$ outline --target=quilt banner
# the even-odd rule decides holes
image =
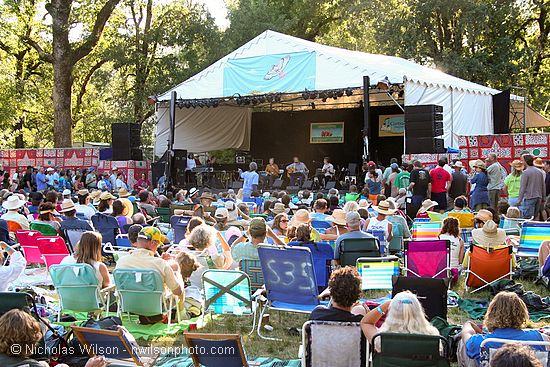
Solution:
[[[223,73],[223,82],[224,96],[228,97],[237,94],[243,95],[260,94],[283,92],[297,92],[315,89],[316,61],[316,56],[315,52],[298,52],[292,53],[270,55],[228,60]]]

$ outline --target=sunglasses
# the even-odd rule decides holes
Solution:
[[[280,220],[280,222],[289,222],[289,220],[287,219],[284,219]]]

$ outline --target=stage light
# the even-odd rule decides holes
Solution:
[[[184,107],[184,103],[182,101],[178,101],[177,103],[176,101],[176,107],[179,107],[177,108],[182,109]]]
[[[219,100],[215,99],[217,100],[213,100],[212,103],[212,107],[216,108],[217,107],[219,106]]]
[[[315,103],[313,102],[311,102],[310,105],[313,110],[316,108]]]
[[[310,97],[308,92],[306,91],[302,93],[302,98],[305,100],[309,99]]]
[[[326,92],[321,92],[319,95],[320,99],[321,97],[322,102],[326,102],[327,101],[327,97],[328,97]]]
[[[258,104],[258,100],[254,97],[251,99],[252,105],[256,106]]]
[[[332,98],[334,97],[334,93],[333,91],[329,91],[327,94],[328,98]]]
[[[245,97],[243,100],[243,104],[245,105],[249,105],[251,101],[250,100],[249,98]]]
[[[338,90],[337,95],[339,97],[343,97],[344,93],[344,91],[342,90]]]
[[[266,99],[264,95],[260,96],[258,98],[260,104],[262,104],[266,102]]]
[[[198,101],[197,104],[198,107],[201,108],[205,107],[205,105],[204,101]]]
[[[400,98],[403,98],[404,96],[404,91],[405,90],[401,89],[398,94],[399,99]]]
[[[275,102],[281,102],[281,100],[282,98],[280,93],[276,93],[278,94],[275,94],[274,98]]]
[[[391,84],[391,83],[386,75],[383,79],[379,80],[377,84],[377,88],[383,90],[387,90],[390,88]]]
[[[191,108],[191,102],[187,100],[187,101],[184,102],[185,109],[186,108]]]
[[[242,105],[243,101],[242,102],[242,98],[238,97],[240,98],[236,98],[236,101],[237,105],[240,105],[238,106]]]
[[[351,96],[353,95],[353,89],[349,88],[347,88],[345,92],[346,96],[350,97]]]

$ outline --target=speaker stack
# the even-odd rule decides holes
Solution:
[[[112,125],[112,159],[115,161],[123,161],[132,160],[139,161],[143,160],[143,156],[141,148],[141,124],[123,123],[116,123]]]
[[[405,106],[405,127],[406,143],[405,151],[407,154],[430,153],[445,153],[444,142],[443,138],[437,138],[444,134],[443,125],[443,107],[436,105],[419,105],[415,106]]]

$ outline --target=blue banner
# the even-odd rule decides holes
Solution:
[[[279,54],[228,60],[224,70],[224,96],[228,97],[237,93],[241,95],[262,94],[280,92],[298,92],[315,89],[316,59],[315,52],[298,52],[294,53]]]

